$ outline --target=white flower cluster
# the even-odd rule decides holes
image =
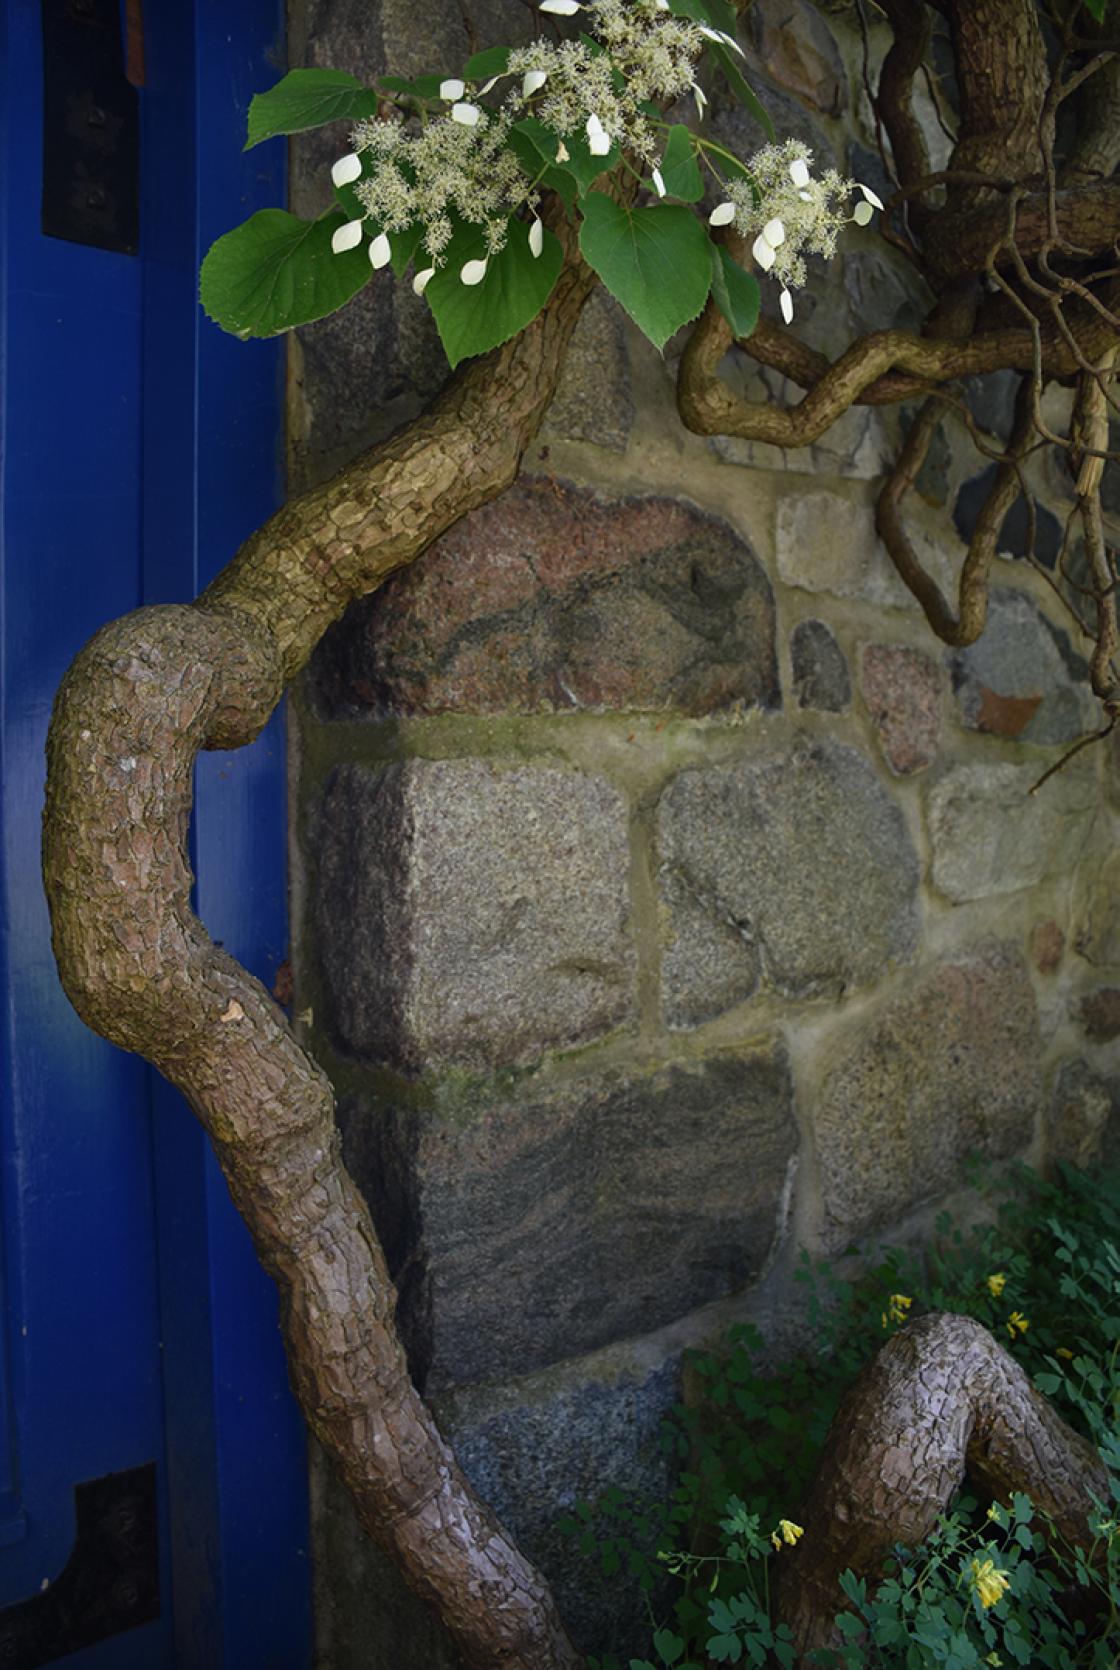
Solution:
[[[751,179],[736,179],[727,183],[727,198],[709,217],[711,225],[733,225],[745,237],[754,237],[751,253],[757,265],[774,275],[783,285],[780,300],[783,317],[788,324],[793,318],[791,290],[805,285],[807,274],[805,255],[818,254],[827,259],[834,255],[839,231],[852,221],[865,226],[882,202],[869,187],[844,178],[832,168],[816,179],[811,173],[812,152],[800,141],[791,139],[780,145],[767,145],[747,161]],[[841,204],[853,191],[861,192],[861,200],[850,215]]]
[[[519,118],[530,113],[559,134],[584,133],[591,155],[607,156],[615,144],[650,159],[659,144],[642,102],[671,101],[691,88],[701,109],[703,96],[695,83],[695,65],[708,36],[740,50],[730,37],[673,16],[663,0],[541,0],[540,10],[566,16],[582,11],[604,50],[597,52],[582,40],[555,45],[543,40],[511,51],[507,70],[479,87],[448,77],[439,88],[440,113],[427,112],[419,125],[397,116],[360,122],[352,133],[353,152],[337,161],[331,173],[336,186],[353,184],[358,201],[378,229],[368,248],[372,265],[382,267],[391,257],[388,235],[421,224],[430,266],[418,274],[413,287],[422,292],[453,236],[454,218],[484,228],[487,258],[466,262],[459,276],[468,284],[481,282],[489,258],[505,246],[509,217],[525,204],[532,211],[538,202],[534,182],[509,146],[510,129]],[[339,226],[331,242],[336,254],[357,247],[365,236],[362,219]],[[514,80],[497,111],[479,103],[499,82]],[[544,229],[534,217],[527,232],[531,254],[541,255]],[[568,160],[562,144],[556,160]]]

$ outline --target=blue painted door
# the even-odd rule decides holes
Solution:
[[[99,0],[0,0],[0,597],[0,993],[0,1299],[0,1665],[22,1670],[57,1661],[85,1670],[303,1670],[310,1661],[304,1431],[287,1387],[273,1291],[260,1270],[199,1129],[177,1097],[140,1062],[95,1039],[70,1010],[54,976],[38,858],[44,741],[54,689],[74,653],[101,623],[141,604],[191,598],[279,500],[282,366],[276,346],[223,339],[197,309],[197,263],[210,241],[258,207],[282,201],[282,147],[241,154],[248,97],[277,78],[281,14],[279,0],[129,0],[118,9]],[[285,953],[283,732],[277,719],[253,749],[200,762],[193,838],[200,912],[213,934],[269,985]],[[132,252],[73,240],[65,216],[113,220],[121,175],[104,187],[97,172],[119,129],[99,87],[50,88],[52,27],[101,29],[137,83],[138,209]],[[63,185],[63,236],[44,235],[43,176]],[[59,122],[70,153],[58,158]]]

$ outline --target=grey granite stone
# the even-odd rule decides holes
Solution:
[[[1088,684],[1088,664],[1073,650],[1066,633],[1052,624],[1026,594],[1006,588],[994,588],[990,591],[988,621],[978,642],[948,656],[961,720],[970,729],[1044,745],[1069,743],[1097,726],[1097,709]]]
[[[789,493],[777,503],[776,552],[779,577],[786,583],[811,592],[860,599],[877,606],[918,611],[918,603],[897,574],[876,532],[873,505],[826,491]],[[955,572],[959,557],[950,539],[932,539],[918,526],[910,530],[912,542],[924,567],[950,596],[955,594]]]
[[[789,1068],[781,1045],[772,1040],[650,1074],[618,1070],[554,1086],[521,1080],[512,1098],[478,1087],[467,1108],[383,1109],[348,1102],[341,1115],[346,1156],[371,1205],[401,1296],[399,1312],[415,1378],[428,1390],[526,1372],[629,1336],[644,1334],[756,1279],[776,1239],[797,1143]]]
[[[955,902],[1014,892],[1037,884],[1045,875],[1072,871],[1089,835],[1096,798],[1095,778],[1074,761],[1035,794],[1030,792],[1041,773],[1036,765],[968,764],[954,766],[928,788],[926,804],[927,825],[933,854],[932,878],[935,888]]]
[[[657,830],[667,941],[663,959],[663,1008],[670,1026],[688,1026],[711,1017],[750,997],[762,983],[787,996],[834,995],[868,983],[913,952],[918,938],[917,859],[901,812],[880,783],[867,757],[853,747],[800,740],[795,746],[729,767],[684,770],[664,790],[658,811]]]
[[[851,682],[845,657],[830,629],[822,620],[809,619],[798,623],[791,635],[791,655],[793,684],[800,707],[831,712],[841,712],[851,704]]]
[[[1046,1157],[1051,1166],[1061,1161],[1083,1169],[1101,1162],[1115,1102],[1115,1087],[1099,1074],[1083,1059],[1073,1059],[1063,1063],[1059,1071],[1046,1117]]]
[[[846,108],[848,101],[846,74],[835,36],[819,12],[803,0],[756,0],[749,13],[756,48],[765,67],[775,81],[823,114],[836,117]]]
[[[589,1041],[627,1021],[633,1004],[634,957],[627,927],[627,808],[620,794],[605,781],[559,770],[520,767],[504,771],[482,762],[410,762],[376,771],[353,765],[337,769],[325,788],[318,821],[317,940],[339,1039],[354,1054],[408,1071],[449,1064],[488,1066],[537,1059],[544,1051]]]
[[[597,289],[584,309],[565,356],[559,383],[541,430],[542,440],[553,438],[587,442],[617,452],[626,451],[635,411],[621,309],[603,289]]]
[[[1034,996],[1025,961],[1016,947],[987,943],[935,969],[900,998],[885,1005],[875,1020],[838,1054],[826,1076],[814,1116],[826,1242],[837,1250],[851,1239],[896,1220],[907,1208],[951,1190],[966,1156],[975,1150],[993,1160],[1019,1153],[1030,1140],[1042,1101],[1041,1053]]]
[[[970,540],[995,479],[997,465],[993,463],[961,484],[953,510],[954,523],[961,538],[966,544]],[[1006,514],[999,534],[998,549],[1001,554],[1016,558],[1025,558],[1031,548],[1031,531],[1026,502],[1020,493]],[[1057,518],[1042,504],[1036,502],[1033,553],[1037,561],[1049,570],[1054,568],[1061,545],[1062,531]]]
[[[626,1570],[605,1579],[597,1550],[587,1554],[558,1524],[583,1502],[596,1502],[612,1488],[636,1503],[666,1500],[671,1487],[673,1464],[660,1439],[662,1424],[680,1398],[680,1362],[672,1357],[658,1363],[574,1364],[567,1370],[540,1375],[496,1393],[483,1388],[437,1402],[436,1414],[469,1479],[553,1585],[562,1615],[578,1645],[588,1652],[620,1654],[624,1663],[650,1646],[647,1606],[635,1580]]]

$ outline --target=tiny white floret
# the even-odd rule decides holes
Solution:
[[[884,204],[878,196],[872,189],[859,182],[858,188],[867,202],[880,211],[884,210]]]
[[[348,251],[356,247],[362,241],[362,220],[358,219],[347,222],[336,229],[332,236],[331,242],[332,252],[336,254]]]
[[[709,224],[717,227],[730,224],[735,219],[736,205],[730,201],[725,201],[712,210],[709,216]]]
[[[436,270],[433,266],[416,273],[412,282],[413,291],[418,296],[422,296]]]
[[[356,154],[351,153],[337,160],[332,167],[331,176],[333,183],[336,187],[342,187],[355,181],[361,176],[362,170],[361,158]]]
[[[479,284],[485,276],[488,264],[487,259],[476,259],[467,262],[462,268],[460,274],[460,281],[467,286],[473,286]]]
[[[780,294],[779,301],[783,320],[788,325],[792,323],[794,311],[792,297],[788,288],[783,288]]]
[[[543,238],[544,230],[542,222],[538,219],[534,219],[529,229],[528,240],[530,250],[533,257],[538,259],[541,255],[543,248]]]
[[[458,124],[470,127],[477,125],[480,115],[480,110],[477,105],[467,102],[458,102],[453,104],[450,113],[451,119]]]
[[[652,183],[656,192],[659,197],[664,197],[666,194],[666,189],[661,171],[657,168],[654,168],[651,175]]]
[[[461,99],[465,89],[465,83],[460,79],[450,78],[441,82],[439,89],[439,99],[450,102]]]
[[[762,230],[762,236],[773,249],[777,249],[785,240],[786,235],[784,225],[780,218],[775,217],[766,223]]]
[[[855,205],[852,218],[858,226],[867,226],[873,217],[874,211],[870,203],[866,201],[861,201]]]
[[[562,16],[572,16],[583,8],[578,0],[541,0],[538,10],[544,13]]]
[[[380,233],[371,243],[369,250],[369,257],[371,264],[375,270],[382,268],[388,264],[391,258],[391,249],[388,236],[384,233]]]
[[[527,71],[524,75],[522,82],[522,96],[527,99],[540,89],[548,79],[548,72],[539,69]]]
[[[773,265],[776,258],[774,248],[761,234],[754,242],[752,246],[752,255],[757,264],[765,270],[769,270]]]
[[[794,185],[799,188],[803,188],[809,184],[810,172],[807,164],[804,159],[797,158],[789,165],[789,175]]]

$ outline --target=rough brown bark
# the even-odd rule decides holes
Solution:
[[[837,1578],[845,1569],[874,1577],[895,1541],[914,1546],[928,1536],[966,1477],[991,1497],[1005,1501],[1014,1490],[1025,1491],[1072,1545],[1089,1546],[1088,1520],[1095,1499],[1108,1500],[1108,1474],[1092,1446],[1070,1429],[1032,1386],[1024,1371],[978,1322],[940,1312],[914,1321],[890,1340],[858,1379],[835,1417],[815,1479],[797,1517],[805,1532],[795,1549],[783,1550],[776,1564],[777,1614],[791,1626],[798,1654],[833,1643],[833,1621],[839,1608]]]
[[[571,251],[547,312],[510,345],[471,367],[427,414],[323,487],[286,507],[252,538],[196,604],[141,609],[101,630],[78,656],[60,688],[49,734],[44,869],[59,975],[76,1010],[96,1032],[147,1058],[183,1092],[205,1127],[263,1264],[277,1283],[293,1385],[309,1425],[331,1456],[370,1535],[389,1550],[416,1591],[436,1606],[468,1665],[483,1670],[566,1670],[583,1662],[564,1630],[547,1586],[472,1491],[412,1385],[394,1322],[395,1295],[367,1208],[341,1162],[331,1088],[264,989],[210,940],[191,908],[187,837],[194,760],[199,748],[234,748],[254,738],[329,623],[465,513],[508,486],[551,398],[563,354],[593,279]]]

